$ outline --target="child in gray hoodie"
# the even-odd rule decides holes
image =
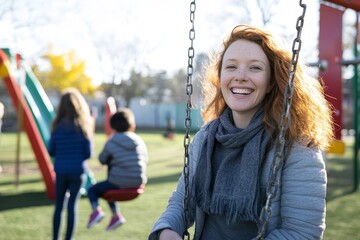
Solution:
[[[134,114],[129,108],[120,108],[110,119],[110,126],[115,132],[106,143],[99,156],[99,161],[103,164],[108,166],[108,176],[106,180],[97,183],[88,189],[88,197],[93,211],[89,219],[87,227],[90,228],[104,218],[105,214],[99,205],[98,200],[106,191],[111,190],[125,188],[136,188],[141,185],[146,184],[147,180],[146,172],[148,160],[148,153],[147,148],[143,140],[135,132],[136,127]],[[108,201],[108,203],[113,215],[111,220],[106,230],[113,230],[125,222],[125,218],[121,214],[119,204],[116,202],[112,202]]]

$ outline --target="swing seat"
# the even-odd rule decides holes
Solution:
[[[121,201],[128,201],[134,199],[144,192],[145,185],[141,185],[137,188],[126,188],[122,189],[110,190],[106,192],[102,195],[102,198],[110,202]]]

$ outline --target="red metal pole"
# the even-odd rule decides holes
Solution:
[[[342,76],[340,60],[342,59],[342,24],[343,10],[338,9],[322,4],[320,6],[320,17],[319,40],[319,61],[327,60],[328,66],[325,70],[319,72],[319,77],[323,79],[326,87],[326,94],[327,100],[334,106],[334,112],[333,116],[334,120],[335,134],[336,139],[341,140],[342,120]]]

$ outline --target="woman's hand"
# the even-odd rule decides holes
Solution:
[[[176,232],[169,229],[166,229],[162,230],[159,236],[159,240],[182,240],[182,237]]]

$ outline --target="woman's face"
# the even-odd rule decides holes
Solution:
[[[269,60],[260,46],[257,44],[247,40],[241,39],[234,42],[229,46],[224,55],[221,70],[221,75],[220,77],[222,94],[227,105],[232,109],[235,125],[241,128],[245,128],[262,103],[266,94],[270,92],[271,88],[270,83],[270,79],[271,73]]]

